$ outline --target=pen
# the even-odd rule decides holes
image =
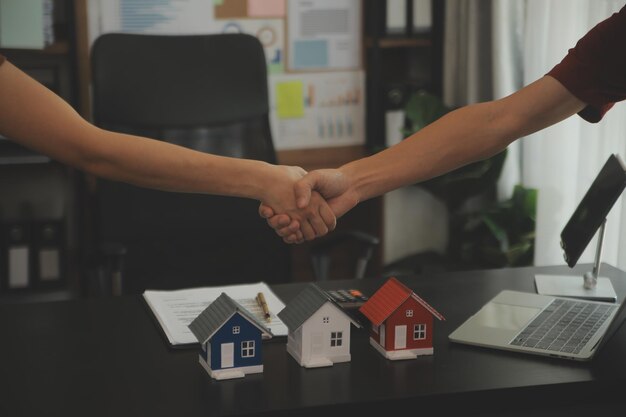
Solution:
[[[269,320],[271,315],[263,293],[259,292],[257,296],[257,301],[261,307],[263,311],[266,320]]]

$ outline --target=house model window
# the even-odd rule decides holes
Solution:
[[[343,332],[331,332],[331,337],[330,341],[331,347],[335,347],[342,346],[342,344]]]
[[[426,337],[426,325],[424,324],[416,324],[414,327],[414,340],[424,340]]]
[[[323,323],[328,324],[329,322],[329,317],[323,317]]]
[[[233,326],[232,330],[232,334],[239,334],[240,332],[240,326]]]
[[[253,341],[243,341],[241,344],[241,354],[242,358],[247,358],[256,356],[255,355],[255,342]]]
[[[413,317],[414,313],[415,312],[411,309],[407,309],[409,310],[406,310],[406,317]]]

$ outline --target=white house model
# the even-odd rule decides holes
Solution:
[[[353,324],[357,327],[361,327],[359,323],[355,321],[322,290],[314,284],[310,284],[290,302],[286,306],[278,315],[288,328],[287,350],[301,366],[308,368],[331,366],[335,363],[350,361],[350,325]]]

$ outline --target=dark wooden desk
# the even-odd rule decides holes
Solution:
[[[533,273],[538,272],[567,272],[568,267],[546,267],[467,272],[400,278],[446,316],[447,321],[435,324],[435,356],[406,361],[387,361],[370,346],[364,330],[352,331],[352,361],[327,368],[303,369],[286,353],[284,339],[264,344],[264,373],[235,380],[212,381],[198,363],[196,350],[172,350],[168,348],[142,299],[135,297],[0,306],[0,416],[136,416],[325,415],[383,415],[409,409],[410,415],[539,415],[562,416],[574,411],[586,415],[624,415],[626,380],[626,331],[622,328],[592,363],[582,363],[453,344],[447,340],[448,334],[503,288],[533,291]],[[355,286],[371,294],[383,280],[325,281],[324,287]],[[602,272],[611,278],[621,301],[626,293],[626,273],[605,265]],[[297,294],[305,283],[275,286],[276,293],[286,301]],[[587,269],[575,268],[579,274]]]

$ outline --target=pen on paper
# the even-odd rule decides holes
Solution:
[[[258,303],[262,309],[266,320],[269,320],[271,316],[268,306],[263,293],[259,292],[257,296],[257,301]]]

